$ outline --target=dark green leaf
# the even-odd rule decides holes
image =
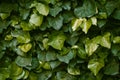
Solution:
[[[30,58],[32,57],[24,57],[18,56],[15,61],[17,65],[21,66],[22,67],[31,66],[32,59]]]
[[[69,63],[70,60],[73,59],[76,54],[72,49],[68,54],[62,56],[58,54],[57,53],[57,58],[62,62]]]
[[[60,14],[58,13],[62,11],[62,8],[60,6],[56,6],[52,8],[50,8],[50,15],[54,17],[56,17],[57,14]]]
[[[50,26],[54,28],[56,30],[60,30],[62,28],[63,24],[63,17],[60,15],[54,18],[52,17],[48,18],[48,22]]]
[[[115,59],[111,59],[113,60],[109,63],[107,65],[105,68],[104,73],[108,75],[114,75],[119,74],[119,64]]]
[[[96,5],[94,0],[84,0],[83,6],[81,7],[79,7],[75,8],[74,12],[76,16],[81,18],[82,17],[90,17],[97,13],[96,9],[97,9]]]

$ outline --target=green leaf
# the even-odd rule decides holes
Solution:
[[[91,20],[83,19],[83,23],[79,26],[81,27],[83,32],[86,34],[87,34],[87,33],[90,28],[92,24],[92,21]]]
[[[79,18],[80,19],[74,19],[71,21],[72,29],[73,31],[77,30],[77,29],[82,23],[83,19]]]
[[[80,75],[80,69],[75,67],[76,66],[68,66],[67,69],[68,73],[72,75]]]
[[[64,62],[68,64],[70,61],[70,60],[74,58],[76,54],[72,49],[68,54],[62,56],[62,55],[57,54],[57,59],[58,57],[59,61]]]
[[[60,65],[62,63],[59,61],[51,61],[50,64],[51,68],[54,69]]]
[[[23,69],[23,68],[18,66],[17,64],[13,62],[14,63],[11,63],[10,67],[9,65],[10,73],[10,77],[14,77],[20,75],[22,73]]]
[[[103,66],[104,68],[104,61],[101,59],[91,59],[88,64],[88,69],[89,69],[94,73],[95,77]]]
[[[30,24],[34,24],[36,26],[41,26],[41,25],[43,21],[43,16],[42,15],[38,15],[35,13],[31,15],[30,18],[29,22]]]
[[[21,49],[22,50],[20,51],[27,52],[32,48],[32,44],[31,43],[27,43],[27,44],[20,45],[17,47]]]
[[[76,16],[81,18],[82,16],[82,18],[86,17],[90,17],[97,13],[96,9],[97,9],[96,5],[94,0],[84,0],[82,7],[79,7],[75,8],[74,12]]]
[[[84,48],[85,47],[81,47],[81,45],[78,49],[78,53],[77,54],[80,58],[85,59],[87,56],[87,54]]]
[[[85,51],[87,52],[88,56],[90,56],[96,51],[99,46],[96,42],[94,42],[91,40],[87,40],[85,44]]]
[[[113,14],[113,17],[116,19],[120,20],[120,10],[116,10]]]
[[[63,71],[58,71],[60,72],[57,72],[56,76],[56,80],[77,80],[75,77]]]
[[[104,74],[110,75],[114,75],[119,74],[119,62],[118,62],[114,59],[112,59],[110,63],[108,63],[104,69],[105,69],[104,72]]]
[[[118,3],[114,2],[116,1],[107,1],[106,5],[105,6],[108,16],[111,15],[114,10],[117,6]]]
[[[59,34],[53,33],[55,34],[52,34],[48,43],[48,45],[52,46],[54,49],[61,50],[62,49],[64,45],[64,41],[66,40],[66,36],[62,33],[57,33]]]
[[[113,43],[120,43],[120,36],[117,36],[113,38]]]
[[[46,61],[49,61],[56,60],[56,53],[53,51],[48,51],[46,54]]]
[[[24,57],[18,56],[15,61],[17,65],[21,66],[22,67],[31,66],[32,58],[30,57]]]
[[[111,48],[110,35],[112,35],[108,32],[104,34],[100,42],[100,45],[109,49]]]
[[[10,16],[10,14],[8,13],[0,13],[0,18],[1,16],[2,20],[6,20],[5,19]]]
[[[31,10],[27,9],[20,8],[19,10],[21,18],[24,20],[26,20],[28,17],[30,13],[30,11]]]
[[[35,28],[32,24],[22,21],[20,24],[20,25],[24,32],[25,31],[31,31],[32,29],[36,29]]]
[[[45,71],[39,74],[38,75],[38,80],[48,80],[52,75],[53,74],[49,71]]]
[[[11,32],[11,35],[14,37],[16,37],[18,42],[21,43],[26,43],[30,42],[30,36],[29,32],[25,32],[20,30],[15,30]]]
[[[49,47],[48,42],[48,40],[50,39],[46,38],[44,40],[43,38],[42,44],[43,42],[43,46],[47,51]]]
[[[62,9],[69,10],[71,9],[71,3],[69,1],[65,1],[67,2],[64,2],[62,6],[64,8]]]
[[[59,6],[55,6],[52,8],[50,8],[50,15],[54,17],[56,17],[57,14],[60,14],[58,13],[62,11],[62,8]]]
[[[63,24],[63,17],[60,15],[56,17],[55,18],[51,17],[48,18],[48,22],[50,27],[52,27],[56,30],[60,30],[62,28]]]
[[[39,13],[40,14],[46,16],[49,14],[49,6],[45,4],[36,2],[35,1],[32,5],[31,3],[31,9],[33,7],[37,8],[36,9]]]
[[[9,79],[10,73],[8,68],[0,68],[0,80],[6,80],[8,77]]]
[[[11,23],[8,21],[1,21],[0,19],[0,33],[2,33],[5,28],[6,30],[9,25]]]
[[[91,19],[92,25],[98,26],[97,25],[97,19],[98,18],[94,17],[89,18]]]

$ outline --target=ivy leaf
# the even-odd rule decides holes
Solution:
[[[73,19],[71,23],[73,31],[75,31],[81,24],[83,20],[84,19],[78,18],[80,19]]]
[[[46,54],[46,61],[49,61],[57,59],[56,58],[56,53],[53,51],[48,51]]]
[[[105,33],[102,38],[100,42],[100,45],[109,49],[110,49],[111,46],[110,37],[111,34],[108,32],[109,33]]]
[[[54,28],[56,30],[60,30],[62,28],[63,24],[63,17],[60,15],[56,17],[55,18],[51,17],[48,18],[48,22],[50,26]]]
[[[1,21],[0,19],[0,33],[2,33],[5,28],[6,30],[9,25],[11,23],[8,21]]]
[[[116,36],[115,38],[114,36],[113,43],[120,43],[120,36]]]
[[[96,5],[94,0],[84,0],[83,5],[82,7],[78,7],[74,9],[74,12],[77,17],[81,18],[82,16],[82,18],[86,17],[90,17],[97,13],[96,9],[97,9]]]
[[[55,6],[52,8],[50,8],[50,15],[54,17],[56,17],[57,14],[60,14],[58,13],[62,11],[62,8],[59,6]]]
[[[26,43],[30,42],[30,36],[29,32],[25,32],[20,30],[15,30],[11,32],[11,35],[14,37],[16,37],[18,42],[21,43]]]
[[[63,71],[59,71],[58,73],[57,71],[56,78],[55,80],[75,80],[77,79],[73,76]]]
[[[104,61],[101,59],[91,59],[88,64],[88,69],[89,69],[94,73],[95,77],[103,66],[104,68]]]
[[[104,69],[105,69],[104,72],[105,74],[110,75],[114,75],[119,74],[119,64],[115,59],[111,59],[113,60],[109,63],[107,65]]]
[[[113,17],[116,19],[120,20],[120,10],[119,9],[117,10],[113,13]]]
[[[105,6],[108,16],[111,15],[114,10],[117,6],[118,3],[114,2],[116,1],[107,1],[106,5]]]
[[[53,36],[52,34],[48,43],[48,45],[52,46],[54,49],[61,50],[62,49],[64,45],[64,41],[66,40],[66,36],[62,33],[57,33],[59,34],[53,33]]]
[[[30,11],[31,10],[27,9],[20,8],[19,10],[21,18],[24,20],[26,20],[28,17],[30,13]]]
[[[34,24],[36,26],[41,26],[42,22],[43,22],[43,16],[42,15],[38,15],[34,13],[34,15],[33,13],[30,17],[29,23],[32,24]]]
[[[75,66],[70,64],[67,68],[68,73],[72,75],[80,75],[80,70],[77,66],[76,68]]]
[[[17,65],[21,66],[22,67],[31,66],[32,58],[30,57],[24,57],[18,56],[15,61]]]
[[[45,71],[37,75],[39,76],[38,79],[39,80],[48,80],[52,75],[53,74],[49,71]]]
[[[23,52],[27,52],[32,48],[32,44],[30,43],[26,43],[28,44],[19,45],[18,48],[20,48]]]
[[[81,27],[83,32],[86,34],[87,34],[87,33],[90,28],[92,24],[91,20],[83,19],[83,21],[81,25],[79,26]]]
[[[85,49],[89,56],[90,56],[96,51],[99,46],[99,45],[91,40],[87,40],[85,44]]]
[[[62,56],[62,55],[57,54],[57,59],[58,57],[59,61],[64,62],[68,64],[71,59],[74,58],[74,57],[76,53],[75,52],[71,50],[68,54]]]

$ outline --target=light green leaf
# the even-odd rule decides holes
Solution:
[[[18,42],[21,43],[26,43],[30,42],[30,36],[29,32],[25,32],[21,30],[15,30],[11,32],[11,35],[14,37],[16,37]]]
[[[64,45],[64,41],[66,40],[66,36],[62,33],[58,33],[58,34],[53,35],[55,34],[52,35],[50,41],[49,39],[48,45],[52,46],[54,49],[61,50],[62,49]]]
[[[43,16],[42,15],[38,15],[35,13],[31,15],[30,18],[29,22],[30,24],[34,24],[36,26],[41,26],[41,25],[43,21]]]
[[[113,43],[120,43],[120,36],[116,36],[115,38],[114,36]]]
[[[87,33],[90,28],[92,24],[92,22],[89,18],[89,20],[85,19],[83,19],[83,23],[79,26],[81,27],[83,32],[86,34],[87,34]]]
[[[8,13],[0,13],[0,16],[3,20],[10,16],[10,14]]]
[[[94,73],[95,77],[103,66],[104,68],[104,61],[101,59],[91,59],[88,64],[88,69],[89,69]]]
[[[37,8],[36,9],[39,13],[40,14],[45,15],[43,16],[47,16],[49,13],[49,6],[45,4],[36,2],[33,2],[35,3],[31,4],[31,9],[33,7]]]
[[[97,8],[94,0],[84,0],[82,7],[79,7],[75,8],[74,12],[76,16],[81,18],[82,16],[82,18],[86,17],[90,17],[97,13]]]
[[[73,19],[71,23],[73,31],[75,31],[81,24],[83,20],[84,19],[81,18],[77,19]]]
[[[99,46],[96,42],[94,42],[91,40],[87,40],[85,44],[85,49],[88,55],[90,56],[96,51]]]
[[[93,25],[97,26],[97,18],[96,17],[92,17],[90,18]]]
[[[47,51],[49,47],[48,42],[48,40],[50,39],[46,38],[44,40],[43,38],[42,44],[43,42],[43,46]]]
[[[109,49],[111,48],[111,44],[110,37],[111,34],[108,32],[104,34],[100,42],[100,45]]]
[[[27,44],[20,45],[17,47],[21,49],[22,50],[20,51],[27,52],[32,48],[32,44],[31,43],[27,43]]]

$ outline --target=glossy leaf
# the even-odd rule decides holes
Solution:
[[[85,18],[83,17],[90,17],[97,13],[96,10],[97,8],[95,3],[94,0],[91,0],[87,1],[89,0],[84,0],[82,7],[79,7],[75,8],[74,12],[76,16],[81,18],[81,17]]]
[[[54,34],[50,37],[53,38],[49,40],[48,45],[52,46],[54,49],[61,50],[63,48],[65,39],[66,39],[66,36],[64,34],[60,33],[58,35],[54,35]]]
[[[36,26],[41,26],[43,20],[43,16],[42,15],[32,14],[30,18],[29,23],[34,24]]]
[[[104,61],[101,59],[96,60],[98,59],[93,59],[89,61],[88,65],[88,69],[89,69],[94,73],[95,77],[103,66],[104,68]]]

